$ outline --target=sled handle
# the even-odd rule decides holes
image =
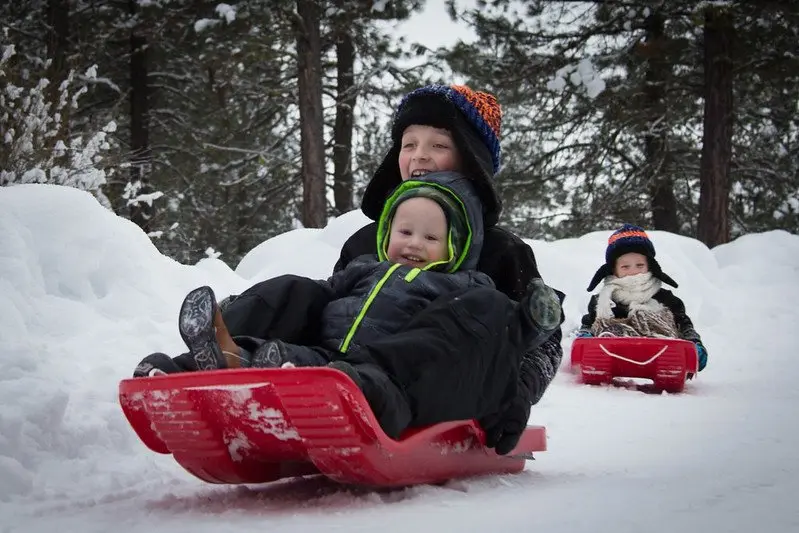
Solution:
[[[609,356],[623,361],[642,366],[645,366],[649,364],[654,361],[667,350],[668,346],[664,345],[658,352],[649,359],[647,361],[641,362],[630,359],[624,357],[614,353],[607,349],[604,345],[600,343],[599,346],[604,353]]]

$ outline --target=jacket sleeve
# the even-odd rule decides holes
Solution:
[[[563,355],[561,343],[562,333],[560,326],[545,342],[535,347],[528,348],[523,355],[520,371],[518,393],[523,395],[529,404],[534,405],[539,401],[553,379],[560,365]],[[509,234],[511,246],[507,246],[499,260],[502,271],[493,277],[498,290],[502,291],[516,301],[520,301],[526,292],[529,284],[534,278],[541,277],[532,248],[518,237],[505,230],[500,230]]]
[[[368,254],[376,254],[377,241],[376,237],[377,227],[377,223],[370,223],[360,229],[348,238],[342,247],[339,259],[334,265],[333,272],[336,273],[342,270],[353,260],[357,257]]]
[[[587,313],[582,317],[581,324],[579,331],[583,332],[589,332],[596,318],[597,295],[592,295],[589,301]]]
[[[680,334],[680,338],[702,344],[701,337],[695,329],[691,320],[686,313],[685,306],[682,300],[670,291],[663,290],[663,298],[662,303],[670,309],[674,317],[676,325]]]
[[[344,295],[348,282],[351,278],[350,273],[348,273],[348,268],[344,268],[336,271],[326,280],[318,280],[317,282],[328,289],[332,295],[331,300],[339,299]],[[352,264],[348,263],[348,267]]]
[[[541,398],[554,377],[560,365],[563,355],[561,343],[563,333],[559,327],[545,342],[532,351],[528,351],[523,358],[520,373],[520,392],[527,395],[527,401],[534,406]]]
[[[336,271],[326,280],[320,280],[319,282],[329,289],[332,295],[332,299],[339,299],[349,295],[357,282],[365,276],[369,275],[374,268],[374,257],[369,255],[363,255],[352,260],[348,261],[346,267]]]

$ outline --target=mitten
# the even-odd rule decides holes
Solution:
[[[500,413],[487,417],[480,421],[486,436],[486,447],[495,448],[496,453],[500,455],[506,455],[516,447],[527,425],[530,413],[531,406],[524,394],[518,394]]]
[[[561,299],[555,290],[545,284],[541,278],[534,278],[527,287],[526,304],[529,310],[529,315],[535,325],[543,331],[550,332],[557,328],[562,321],[562,314]]]
[[[707,359],[708,355],[706,350],[704,346],[700,342],[696,342],[697,353],[698,357],[698,370],[700,371],[704,369],[707,363]]]

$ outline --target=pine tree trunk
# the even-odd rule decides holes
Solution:
[[[667,129],[664,123],[666,111],[665,100],[665,87],[670,67],[665,57],[664,19],[662,13],[656,12],[648,16],[646,22],[646,46],[648,53],[648,61],[644,89],[647,118],[647,130],[644,134],[644,148],[646,160],[644,171],[649,174],[653,229],[677,233],[680,229],[677,214],[677,204],[668,163],[669,156],[666,139]]]
[[[724,8],[711,6],[705,9],[704,45],[704,84],[705,98],[703,142],[700,169],[700,193],[697,238],[709,247],[728,242],[730,237],[730,232],[728,216],[733,125],[733,70],[731,51],[734,30],[731,16]]]
[[[47,56],[51,61],[47,73],[50,83],[47,89],[49,101],[51,102],[51,109],[56,109],[60,99],[60,83],[67,78],[69,67],[67,59],[69,51],[69,6],[67,0],[47,0],[46,12],[48,28],[47,43]],[[66,105],[58,109],[61,119],[61,126],[58,138],[69,146],[71,105]],[[68,156],[64,155],[59,164],[68,167]]]
[[[333,159],[334,163],[334,197],[336,214],[340,215],[353,209],[352,143],[354,122],[354,111],[357,95],[354,80],[355,46],[348,27],[340,27],[337,33],[336,53],[337,59],[337,102],[334,135]],[[343,0],[338,0],[337,5],[343,8]]]
[[[67,59],[69,39],[69,6],[67,0],[47,0],[47,22],[48,26],[47,45],[47,57],[52,60],[47,72],[51,82],[50,88],[54,91],[57,98],[59,82],[65,78],[68,71]]]
[[[147,39],[142,35],[141,22],[132,26],[130,34],[130,82],[131,86],[130,97],[130,182],[133,192],[132,197],[153,193],[153,189],[149,183],[149,175],[151,168],[151,152],[149,144],[149,129],[148,66]],[[152,202],[139,202],[130,205],[129,218],[146,232],[150,233],[154,211]],[[129,0],[129,10],[131,17],[137,16],[136,0]]]
[[[302,161],[303,191],[302,222],[305,227],[324,227],[327,219],[325,189],[324,149],[321,70],[321,46],[319,8],[314,0],[297,0],[297,9],[300,19],[296,33],[297,39],[299,100]]]

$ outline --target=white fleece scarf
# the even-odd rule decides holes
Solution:
[[[662,304],[652,298],[661,288],[662,284],[660,280],[653,276],[651,272],[646,272],[637,275],[621,277],[611,276],[606,277],[603,282],[603,287],[598,295],[596,311],[597,318],[614,318],[613,307],[618,303],[628,305],[630,313],[637,311],[646,311],[657,312],[665,308]]]

